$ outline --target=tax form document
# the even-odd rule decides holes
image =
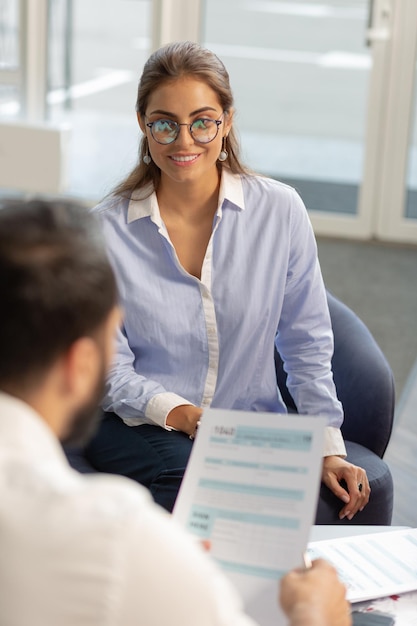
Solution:
[[[320,481],[326,419],[318,417],[205,409],[174,510],[174,517],[192,534],[211,543],[210,553],[241,593],[247,612],[262,626],[279,626],[287,622],[278,606],[278,580],[290,569],[301,566],[303,553],[307,545],[310,528],[314,521]]]
[[[353,603],[417,590],[417,529],[414,528],[345,537],[321,541],[311,542],[308,547],[308,551],[311,558],[324,558],[332,563],[337,570],[340,578],[347,588],[347,598]]]

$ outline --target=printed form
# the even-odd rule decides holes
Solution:
[[[358,535],[330,540],[319,541],[310,543],[308,549],[311,559],[324,558],[332,563],[337,570],[341,579],[347,587],[347,597],[352,603],[417,590],[417,529],[405,529],[371,534]]]
[[[193,534],[202,539],[209,539],[211,544],[210,553],[239,590],[248,613],[262,626],[277,626],[287,623],[278,607],[278,581],[288,570],[302,565],[302,555],[307,545],[310,528],[314,521],[321,473],[325,418],[313,417],[205,409],[174,510],[174,516]]]

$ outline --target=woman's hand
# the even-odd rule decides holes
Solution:
[[[202,409],[193,405],[180,405],[170,411],[166,419],[166,423],[167,425],[185,433],[193,437],[195,434],[198,426],[197,422],[199,421],[202,414]]]
[[[325,560],[320,559],[314,561],[311,569],[303,570],[293,570],[282,578],[280,588],[280,602],[284,611],[289,618],[291,626],[351,626],[350,606],[346,599],[346,588],[339,580],[335,569]]]
[[[339,513],[339,519],[347,517],[350,521],[356,513],[363,510],[369,500],[370,494],[370,488],[368,479],[364,469],[354,465],[337,456],[328,456],[323,459],[322,481],[336,496],[346,503]],[[340,483],[343,479],[346,482],[347,490]]]

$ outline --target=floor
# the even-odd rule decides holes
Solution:
[[[397,413],[393,434],[386,453],[385,458],[392,472],[394,483],[394,506],[393,525],[403,525],[417,527],[417,501],[414,492],[417,482],[417,360],[397,406]]]

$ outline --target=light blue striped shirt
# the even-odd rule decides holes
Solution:
[[[336,396],[331,369],[333,338],[325,291],[318,261],[316,243],[306,209],[295,190],[281,183],[264,177],[233,175],[223,167],[218,207],[203,264],[201,280],[187,273],[181,265],[160,215],[156,195],[148,189],[135,192],[130,200],[110,197],[94,209],[102,223],[110,260],[116,273],[124,315],[124,324],[117,337],[116,355],[109,376],[103,409],[116,412],[128,425],[154,423],[166,428],[166,416],[174,407],[184,404],[250,411],[287,412],[277,387],[274,360],[274,342],[283,359],[288,376],[287,384],[300,414],[326,415],[328,419],[325,454],[346,454],[339,428],[343,419],[342,407]]]

